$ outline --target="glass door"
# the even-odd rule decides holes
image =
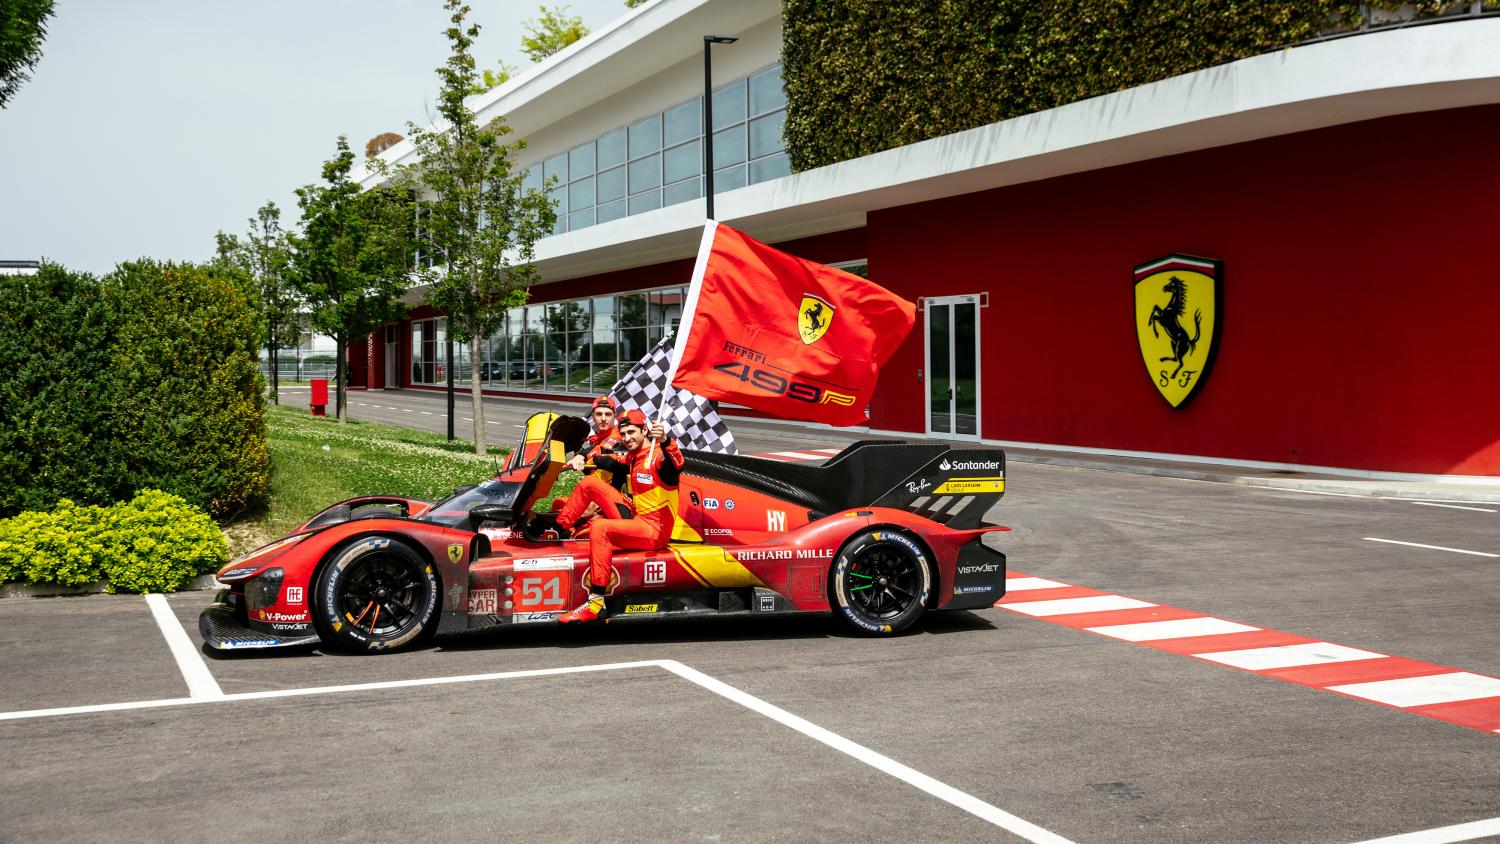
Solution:
[[[979,414],[980,372],[978,352],[978,333],[979,296],[972,295],[926,299],[924,303],[926,331],[926,372],[927,432],[962,439],[978,439],[980,433]]]

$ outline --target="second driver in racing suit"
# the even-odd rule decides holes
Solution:
[[[665,433],[660,421],[648,425],[644,415],[639,409],[631,409],[620,417],[619,431],[628,451],[621,457],[600,456],[595,459],[597,468],[627,475],[636,515],[632,518],[597,518],[589,529],[590,556],[589,597],[583,604],[560,617],[560,623],[593,621],[603,615],[614,553],[625,550],[654,550],[666,548],[677,520],[679,481],[684,459],[675,441]]]

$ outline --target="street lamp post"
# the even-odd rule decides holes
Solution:
[[[713,220],[714,216],[713,149],[712,97],[711,45],[716,44],[731,44],[738,40],[737,36],[703,35],[704,47],[704,105],[703,110],[705,194],[707,219]]]

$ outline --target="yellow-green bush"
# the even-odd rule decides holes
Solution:
[[[228,547],[223,535],[206,513],[177,496],[156,490],[143,490],[131,500],[106,507],[82,506],[64,498],[53,511],[27,511],[0,521],[0,582],[15,580],[33,584],[80,586],[104,580],[107,592],[162,592],[179,590],[200,574],[212,572],[228,561]]]

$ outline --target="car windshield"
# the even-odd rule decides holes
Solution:
[[[438,502],[420,518],[427,521],[451,527],[463,527],[469,519],[469,512],[480,506],[496,506],[508,508],[514,506],[516,496],[522,484],[518,481],[492,479],[470,488],[460,490],[448,498]]]

